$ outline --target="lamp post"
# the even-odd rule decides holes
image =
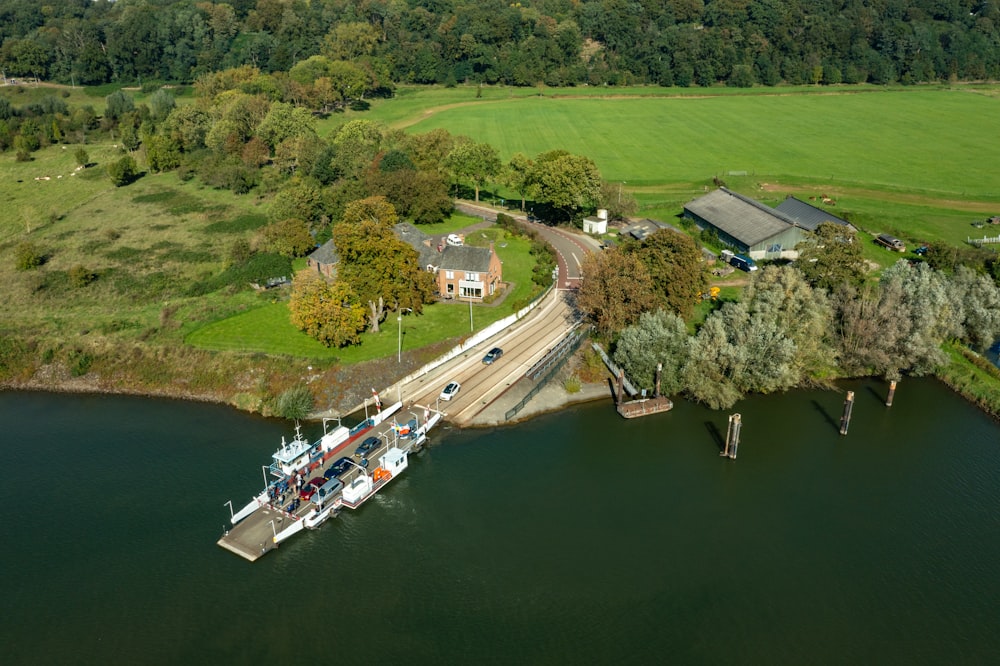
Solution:
[[[412,313],[412,308],[402,308],[397,311],[398,331],[398,345],[397,362],[401,364],[401,332],[402,312],[405,310]]]

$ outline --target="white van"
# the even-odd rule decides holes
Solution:
[[[454,246],[456,247],[464,245],[464,241],[462,237],[454,233],[450,234],[446,237],[446,244],[450,246]]]

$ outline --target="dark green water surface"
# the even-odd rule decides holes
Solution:
[[[4,541],[0,550],[0,663],[331,663],[357,660],[407,664],[996,664],[1000,656],[1000,427],[935,381],[905,380],[888,410],[881,383],[845,383],[858,394],[849,436],[838,435],[843,394],[817,391],[747,399],[736,407],[745,421],[738,461],[717,456],[728,415],[681,402],[669,414],[623,421],[608,403],[584,406],[494,431],[436,430],[431,447],[412,459],[409,471],[361,509],[299,536],[253,565],[214,545],[228,517],[227,498],[240,506],[262,486],[261,468],[291,426],[208,405],[121,397],[0,393]]]

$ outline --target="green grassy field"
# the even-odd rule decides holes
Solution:
[[[1000,173],[990,167],[1000,148],[1000,134],[990,131],[988,119],[997,117],[998,87],[934,87],[895,89],[857,88],[785,89],[532,89],[476,88],[401,88],[395,99],[374,101],[370,112],[338,115],[320,123],[324,133],[352,117],[366,117],[417,133],[440,127],[495,144],[505,159],[518,150],[531,155],[557,147],[594,158],[606,181],[618,181],[642,203],[640,215],[669,220],[718,177],[732,188],[774,206],[790,193],[806,199],[824,194],[836,203],[830,209],[871,233],[890,232],[913,246],[921,242],[960,243],[981,232],[969,223],[1000,212]],[[68,340],[99,334],[116,341],[186,342],[209,349],[253,351],[352,362],[393,355],[399,333],[390,317],[383,334],[367,336],[362,347],[333,351],[323,348],[291,328],[275,295],[224,291],[200,297],[184,296],[186,285],[219,271],[227,246],[266,220],[267,200],[219,191],[167,174],[146,176],[125,188],[112,187],[103,169],[121,153],[110,142],[86,145],[93,167],[75,172],[74,145],[39,150],[30,162],[16,163],[12,152],[0,155],[0,276],[5,286],[0,303],[2,321],[45,338]],[[531,295],[531,260],[522,241],[496,237],[497,248],[514,291],[499,305],[472,308],[475,330],[507,314]],[[424,315],[404,318],[404,350],[468,334],[468,311],[463,305],[443,304],[429,307]],[[46,252],[47,263],[38,271],[14,271],[13,248],[28,239]],[[77,289],[67,285],[68,271],[81,264],[101,274],[96,283]],[[77,89],[68,92],[67,102],[101,105],[107,92]],[[479,219],[458,215],[425,231],[447,234]],[[16,102],[59,91],[27,87],[22,92],[4,90]],[[867,257],[885,266],[900,257],[872,246],[865,249]]]

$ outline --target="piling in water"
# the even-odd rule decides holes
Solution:
[[[736,459],[738,445],[739,441],[741,425],[741,415],[738,413],[730,415],[724,450],[719,455],[725,456],[731,459]]]
[[[897,384],[897,380],[890,381],[890,386],[887,398],[886,404],[887,408],[892,406],[893,399]]]
[[[844,406],[844,409],[841,421],[840,434],[842,435],[846,435],[848,431],[853,405],[854,399],[854,392],[848,390]]]

